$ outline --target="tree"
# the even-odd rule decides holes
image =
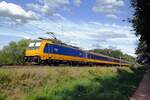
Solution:
[[[149,54],[150,56],[150,27],[149,29],[150,25],[150,13],[149,15],[150,7],[150,0],[131,0],[132,7],[133,7],[135,11],[131,22],[133,23],[134,30],[136,35],[140,37],[139,42],[139,44],[137,50],[137,54],[140,56],[146,55],[147,56],[146,58],[147,60],[147,57],[150,58]]]
[[[25,50],[28,45],[30,41],[31,40],[27,40],[23,39],[24,40],[21,40],[17,42],[10,42],[9,45],[4,47],[0,52],[0,64],[22,64],[23,63],[23,59],[25,52]]]

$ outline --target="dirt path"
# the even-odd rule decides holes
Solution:
[[[150,71],[146,73],[143,79],[138,88],[134,94],[133,97],[130,98],[130,100],[150,100]]]

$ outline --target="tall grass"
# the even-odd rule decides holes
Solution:
[[[132,94],[137,86],[142,77],[143,77],[144,71],[136,69],[121,67],[123,68],[110,68],[90,67],[76,68],[78,67],[71,68],[67,67],[63,68],[51,68],[45,67],[43,68],[22,68],[16,69],[18,68],[8,69],[0,69],[0,100],[10,99],[13,100],[128,100],[128,99]]]

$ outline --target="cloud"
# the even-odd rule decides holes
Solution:
[[[32,11],[26,11],[20,6],[13,3],[8,3],[4,1],[0,2],[0,17],[2,17],[9,20],[13,21],[17,23],[24,23],[30,20],[38,20],[39,18],[39,16]]]
[[[81,4],[81,0],[74,0],[74,3],[78,6],[82,5]]]
[[[27,6],[28,8],[41,13],[46,14],[52,14],[56,12],[57,10],[64,9],[62,8],[68,5],[69,5],[70,1],[69,3],[69,0],[39,0],[41,1],[35,4],[31,3],[32,4],[27,4]]]
[[[67,20],[67,19],[58,13],[54,13],[51,17],[55,19],[56,21],[60,20],[63,21]]]
[[[116,18],[116,15],[113,14],[116,14],[118,12],[119,8],[124,6],[124,1],[122,0],[96,0],[96,3],[92,9],[94,12],[99,13],[103,13],[107,15],[106,17],[113,18],[117,19]]]
[[[64,10],[69,11],[71,10],[67,8],[71,5],[71,1],[69,0],[39,0],[39,2],[37,3],[33,3],[27,4],[28,9],[33,10],[37,12],[41,13],[45,15],[52,15],[54,13],[58,13],[59,10]],[[73,2],[76,6],[80,6],[81,4],[81,0],[73,0]]]
[[[68,44],[74,46],[80,47],[80,42],[76,41],[69,41]]]
[[[111,46],[118,48],[116,49],[121,49],[122,51],[126,53],[130,52],[130,54],[134,54],[134,48],[136,47],[135,42],[136,42],[136,38],[134,34],[131,33],[134,33],[129,30],[133,29],[129,26],[106,23],[90,21],[82,22],[73,22],[67,19],[61,15],[57,13],[56,13],[52,15],[59,18],[60,19],[55,21],[48,19],[41,20],[30,22],[29,22],[23,26],[18,26],[16,29],[16,26],[14,30],[16,30],[19,32],[13,31],[9,31],[8,34],[12,35],[12,34],[16,36],[20,36],[24,38],[30,38],[35,39],[39,37],[46,37],[44,38],[50,37],[44,34],[46,31],[53,32],[56,34],[56,37],[66,43],[72,44],[80,47],[85,49],[102,48],[108,48]],[[4,29],[6,30],[1,30],[0,34],[6,33],[8,30]],[[10,30],[12,30],[12,29],[13,28],[9,29]]]
[[[105,16],[108,18],[115,19],[119,18],[115,15],[113,14],[109,14]]]

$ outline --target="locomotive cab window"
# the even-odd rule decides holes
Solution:
[[[36,49],[40,47],[41,43],[40,41],[34,41],[36,42],[31,42],[28,47],[30,49]]]
[[[35,45],[35,47],[39,47],[41,44],[41,42],[36,42]]]
[[[31,48],[29,47],[34,47],[35,43],[33,42],[31,43],[30,43],[28,47]]]

